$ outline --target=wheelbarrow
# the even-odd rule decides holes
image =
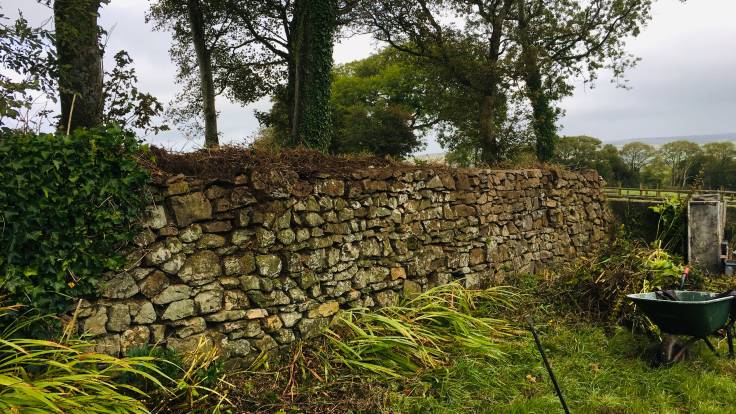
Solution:
[[[734,357],[733,336],[732,331],[735,319],[731,316],[733,296],[722,296],[715,293],[692,291],[676,290],[669,293],[674,295],[676,300],[658,297],[656,292],[633,294],[627,295],[650,320],[659,327],[662,332],[671,336],[662,340],[659,356],[660,361],[666,363],[673,363],[682,359],[687,349],[696,342],[702,340],[713,353],[719,354],[708,338],[721,329],[725,330],[728,342],[729,356]],[[675,339],[678,336],[690,337],[684,344],[678,344]]]

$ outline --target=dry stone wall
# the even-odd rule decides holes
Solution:
[[[249,357],[317,334],[340,308],[385,306],[396,303],[401,297],[458,279],[477,287],[498,283],[510,272],[533,272],[547,265],[587,253],[606,236],[607,219],[601,192],[602,181],[595,172],[577,173],[559,170],[408,170],[369,169],[347,174],[324,174],[272,187],[257,170],[231,180],[204,180],[177,175],[154,189],[156,204],[150,207],[144,231],[135,239],[137,247],[129,256],[129,271],[108,277],[100,285],[101,299],[93,303],[83,302],[78,313],[80,329],[97,337],[99,351],[120,354],[140,345],[158,343],[186,352],[196,346],[201,338],[219,346],[231,357]]]

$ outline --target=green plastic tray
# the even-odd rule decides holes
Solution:
[[[686,335],[700,338],[708,336],[724,326],[728,321],[732,303],[733,297],[714,298],[717,294],[708,292],[686,291],[675,291],[678,301],[657,299],[655,292],[627,295],[645,315],[664,332],[673,335]]]

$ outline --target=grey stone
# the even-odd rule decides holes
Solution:
[[[224,295],[224,310],[229,310],[248,309],[250,305],[247,295],[243,292],[238,290],[227,290]]]
[[[171,207],[179,227],[184,227],[194,222],[204,220],[208,220],[212,218],[212,206],[209,201],[202,192],[197,192],[191,194],[180,196],[170,197]]]
[[[280,344],[283,345],[292,343],[296,341],[296,337],[293,331],[289,329],[281,329],[276,332],[272,334],[274,339]]]
[[[185,318],[194,315],[195,311],[194,306],[194,301],[190,299],[186,299],[184,300],[177,301],[168,305],[162,316],[162,320],[171,320],[173,321]]]
[[[108,311],[108,320],[106,326],[107,330],[111,332],[124,332],[130,325],[131,321],[130,312],[128,304],[121,303],[111,305]]]
[[[137,294],[140,290],[134,278],[128,272],[123,272],[104,279],[100,283],[100,294],[102,298],[119,299],[125,299],[130,298]]]
[[[181,284],[177,285],[171,285],[166,288],[158,294],[151,299],[154,304],[161,305],[166,304],[184,299],[190,298],[192,295],[192,289],[186,285]]]
[[[263,248],[271,246],[275,243],[276,235],[272,231],[262,228],[258,228],[255,233],[256,239],[259,246]]]
[[[180,240],[186,243],[190,243],[194,242],[198,240],[202,237],[203,231],[199,224],[193,224],[180,232],[179,236]]]
[[[244,245],[250,242],[252,238],[252,233],[247,230],[237,230],[231,233],[231,243],[238,246]]]
[[[416,296],[422,293],[422,285],[414,281],[408,280],[404,280],[403,289],[403,295],[407,298],[411,298]]]
[[[333,315],[338,312],[340,308],[338,302],[333,300],[321,304],[317,307],[313,309],[309,310],[307,315],[309,318],[328,317]]]
[[[248,340],[244,339],[234,340],[226,341],[223,347],[224,351],[227,356],[233,356],[242,357],[246,356],[250,354],[252,349],[250,344]]]
[[[175,237],[169,237],[165,239],[164,244],[166,248],[167,249],[174,255],[181,252],[183,249],[183,245],[181,241],[177,238]]]
[[[123,355],[128,355],[129,351],[136,348],[141,348],[149,343],[150,335],[150,329],[145,326],[137,326],[123,332],[120,338],[120,349]]]
[[[159,242],[152,245],[148,248],[148,252],[145,256],[145,263],[150,266],[154,266],[159,265],[165,262],[170,259],[172,255],[170,250],[165,247],[164,243]]]
[[[274,255],[260,255],[256,257],[256,264],[259,272],[262,276],[266,276],[270,277],[277,276],[281,272],[282,266],[281,260],[278,256]]]
[[[166,262],[161,265],[161,269],[168,274],[172,275],[177,273],[182,267],[186,259],[186,255],[182,254],[178,254],[173,256],[170,260]]]
[[[93,315],[86,319],[83,324],[83,330],[87,335],[96,336],[103,335],[107,333],[106,328],[106,324],[108,320],[107,309],[103,306],[98,306],[96,310]]]
[[[223,290],[210,290],[199,293],[194,299],[199,313],[204,314],[216,312],[222,309],[223,305]]]
[[[133,241],[137,246],[142,247],[148,246],[156,240],[156,235],[149,228],[145,228],[134,237]]]
[[[220,235],[207,233],[200,238],[197,243],[197,248],[202,249],[215,249],[224,246],[226,243],[226,239]]]
[[[157,205],[155,206],[147,206],[146,211],[145,220],[143,224],[148,227],[155,229],[159,229],[164,227],[167,225],[167,221],[164,208],[162,205]]]
[[[236,320],[238,321],[225,322],[221,324],[221,329],[225,332],[230,334],[229,337],[248,338],[252,338],[257,337],[263,334],[260,322],[256,320]]]
[[[222,274],[219,257],[214,252],[207,250],[202,250],[188,257],[185,263],[177,275],[185,282],[197,286],[203,285],[213,281],[218,276]]]
[[[264,318],[268,316],[268,312],[264,309],[250,309],[246,311],[245,316],[248,319],[260,319]]]
[[[325,223],[322,217],[318,214],[313,212],[310,212],[305,215],[304,219],[307,224],[311,227],[316,227],[321,225]]]
[[[147,298],[152,298],[170,285],[170,281],[164,273],[160,271],[156,271],[151,274],[139,284],[140,292],[144,294]]]
[[[302,318],[298,324],[298,328],[302,338],[307,339],[318,335],[327,327],[328,323],[327,318],[319,318],[315,319],[307,318]]]
[[[283,323],[278,315],[272,315],[263,319],[263,326],[266,332],[272,333],[279,330],[283,327]]]
[[[399,294],[392,290],[385,290],[375,294],[375,298],[378,305],[382,307],[391,306],[398,304],[399,298]]]
[[[129,302],[130,313],[132,317],[132,322],[139,324],[149,324],[155,322],[157,317],[155,310],[152,303],[146,300],[139,301]]]
[[[181,338],[188,337],[205,331],[207,326],[204,318],[200,317],[193,317],[187,319],[176,321],[175,326],[177,326],[176,335]]]
[[[263,308],[267,308],[273,306],[290,304],[291,300],[285,293],[281,291],[274,291],[267,293],[259,291],[249,291],[248,295],[251,301],[258,306]]]
[[[287,328],[291,328],[302,318],[302,314],[298,312],[286,312],[279,314],[284,326]]]
[[[166,325],[162,325],[156,324],[158,325],[150,325],[151,343],[158,344],[164,341],[166,336]]]
[[[253,273],[256,269],[255,259],[253,253],[248,252],[240,256],[230,256],[223,259],[226,275],[238,275]]]
[[[207,315],[205,317],[206,320],[212,322],[221,322],[242,319],[246,317],[247,311],[245,310],[223,310],[216,313]]]
[[[240,287],[245,291],[258,290],[260,287],[260,282],[258,277],[253,275],[248,275],[246,276],[241,276],[239,279],[240,283]]]
[[[272,337],[268,335],[264,335],[262,338],[255,340],[254,344],[257,349],[262,352],[266,352],[278,348],[278,344]]]
[[[121,344],[120,335],[109,335],[99,338],[95,341],[94,352],[114,356],[119,356],[121,351]]]
[[[202,351],[207,351],[212,349],[221,347],[224,338],[222,334],[218,334],[207,330],[206,332],[190,336],[186,338],[178,338],[174,336],[167,338],[167,347],[185,355],[189,354],[197,349],[201,341],[203,344]]]
[[[296,239],[296,235],[293,230],[289,229],[283,229],[285,230],[280,230],[277,234],[277,238],[279,242],[287,246],[288,246],[294,243]]]
[[[303,242],[309,239],[310,237],[310,233],[309,229],[303,228],[301,228],[296,231],[296,241],[299,242]]]

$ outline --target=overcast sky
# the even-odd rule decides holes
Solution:
[[[659,0],[653,10],[653,20],[638,38],[631,40],[628,50],[643,59],[636,68],[628,72],[629,90],[620,89],[609,83],[607,75],[602,74],[594,90],[579,85],[574,95],[561,103],[567,114],[562,120],[562,135],[592,135],[607,141],[644,137],[736,133],[736,0],[690,0],[684,4],[677,0]],[[154,32],[144,18],[149,2],[145,0],[113,0],[101,10],[101,25],[110,32],[106,57],[108,68],[113,54],[121,49],[126,49],[134,60],[141,88],[168,102],[175,97],[178,86],[175,82],[175,69],[169,58],[168,51],[171,39],[167,33]],[[225,142],[242,142],[259,128],[252,109],[267,110],[270,106],[269,100],[265,100],[244,108],[228,102],[225,98],[218,98],[219,126]],[[343,40],[335,47],[335,63],[343,63],[366,57],[379,47],[366,35]],[[51,15],[51,11],[32,0],[0,0],[4,12],[12,17],[21,8],[32,23],[38,23]],[[174,149],[198,147],[201,143],[186,142],[175,130],[164,135],[148,137],[148,141]],[[431,141],[425,152],[440,152],[441,148]]]

